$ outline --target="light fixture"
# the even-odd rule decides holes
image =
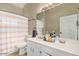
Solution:
[[[48,5],[47,5],[41,9],[41,11],[45,11],[50,9],[53,8],[54,8],[64,3],[52,3]]]

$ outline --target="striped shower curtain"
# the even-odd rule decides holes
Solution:
[[[0,11],[0,55],[4,55],[8,53],[9,53],[14,50],[17,45],[19,45],[19,44],[24,42],[25,36],[29,35],[28,34],[28,18],[26,18],[22,16],[17,15],[6,12],[4,12]]]

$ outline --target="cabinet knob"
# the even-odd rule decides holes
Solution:
[[[42,52],[43,51],[40,51],[40,55]]]

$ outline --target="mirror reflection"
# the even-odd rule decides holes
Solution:
[[[44,34],[46,34],[55,32],[57,34],[55,35],[61,38],[63,38],[75,40],[79,40],[79,4],[75,3],[63,3],[65,4],[61,4],[54,8],[45,9],[41,10],[43,11],[37,14],[37,19],[42,20],[40,21],[44,20],[43,24],[44,22],[43,33]]]

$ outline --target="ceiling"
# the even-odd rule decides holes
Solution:
[[[40,10],[45,6],[49,4],[50,3],[28,3],[24,6],[23,13],[24,11],[24,16],[31,18],[36,18],[36,14],[42,11]]]
[[[13,5],[22,9],[23,9],[24,16],[26,16],[30,18],[35,18],[37,13],[38,13],[42,11],[42,8],[47,7],[49,7],[47,6],[53,4],[51,3],[10,3]]]
[[[52,6],[53,5],[54,8],[55,6],[53,4],[58,4],[56,3],[10,3],[13,5],[22,9],[26,8],[24,6],[28,7],[27,6],[28,4],[30,8],[31,7],[32,9],[31,5],[35,6],[33,7],[39,7],[37,9],[40,11],[38,11],[39,13],[42,9],[43,8],[44,9],[49,7],[47,6]],[[35,10],[36,8],[32,8]],[[39,6],[37,6],[37,5],[38,5]]]
[[[20,8],[24,8],[25,5],[32,4],[39,4],[39,6],[37,7],[43,8],[43,7],[48,5],[52,3],[10,3],[13,5]]]
[[[17,7],[21,8],[25,7],[23,6],[26,5],[26,3],[10,3],[13,5]]]

